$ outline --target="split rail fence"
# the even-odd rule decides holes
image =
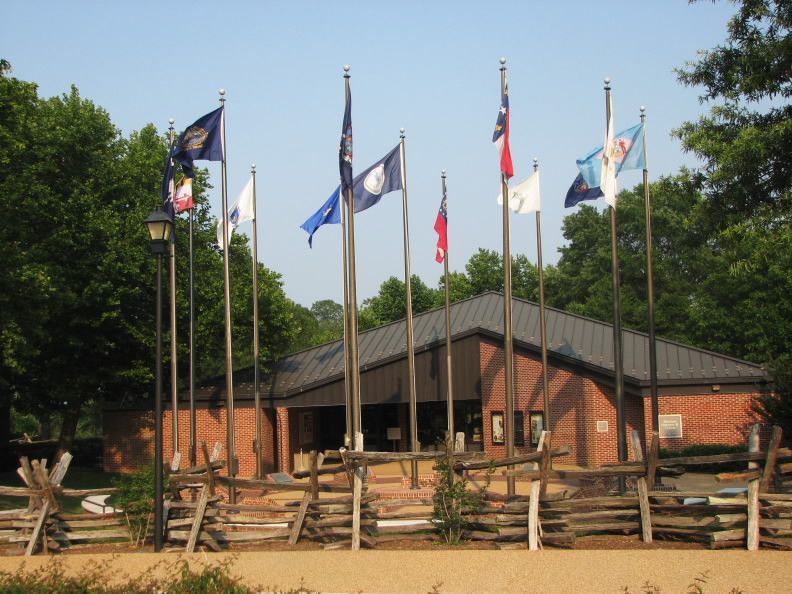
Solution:
[[[324,549],[373,547],[392,539],[437,539],[434,490],[396,490],[388,494],[370,488],[368,467],[387,462],[433,461],[453,470],[453,478],[482,493],[477,506],[464,511],[465,539],[494,542],[499,548],[526,547],[532,551],[549,544],[574,547],[577,537],[592,534],[639,535],[647,543],[656,538],[704,542],[712,548],[743,547],[753,551],[761,546],[792,550],[792,450],[780,447],[782,430],[774,426],[766,451],[760,451],[758,425],[750,435],[748,452],[707,456],[659,458],[659,439],[656,433],[645,457],[638,433],[632,434],[633,461],[594,468],[568,469],[553,466],[572,451],[568,446],[552,447],[550,432],[544,432],[538,451],[509,458],[488,460],[481,453],[407,452],[365,452],[358,449],[310,453],[310,469],[292,474],[276,473],[263,480],[232,478],[219,473],[226,466],[219,443],[211,454],[202,443],[203,464],[180,471],[176,460],[167,479],[168,496],[164,506],[166,547],[191,552],[199,548],[218,551],[231,546],[276,541],[291,545],[307,540],[321,543]],[[126,523],[120,515],[63,514],[58,497],[111,493],[112,489],[74,490],[60,486],[70,461],[68,453],[48,473],[45,462],[22,460],[19,471],[26,488],[0,487],[0,494],[28,498],[27,508],[0,513],[0,543],[24,546],[27,556],[39,550],[51,552],[85,543],[131,541]],[[712,491],[675,491],[657,481],[661,476],[678,476],[691,467],[745,464],[745,470],[718,473],[717,480],[741,482],[746,488]],[[525,494],[509,496],[487,488],[491,478],[523,483]],[[230,489],[236,490],[242,503],[228,504]],[[330,474],[333,480],[319,480]]]

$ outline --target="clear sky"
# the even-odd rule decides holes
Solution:
[[[638,123],[640,105],[647,106],[647,145],[651,180],[697,164],[669,134],[685,120],[695,119],[708,108],[698,103],[699,90],[681,87],[672,70],[726,39],[726,22],[736,9],[730,1],[688,3],[682,0],[582,1],[344,1],[117,2],[77,0],[5,3],[0,21],[0,55],[12,64],[14,77],[38,83],[41,96],[63,94],[74,83],[85,97],[105,108],[125,135],[152,122],[164,133],[172,116],[178,131],[217,106],[219,87],[227,90],[229,204],[246,184],[252,161],[257,165],[259,261],[283,275],[286,294],[306,307],[321,299],[342,300],[340,225],[321,228],[310,251],[300,224],[322,204],[338,184],[338,146],[343,110],[343,64],[351,64],[355,173],[362,171],[398,143],[400,127],[406,128],[412,271],[435,288],[443,270],[434,260],[436,237],[433,226],[440,200],[440,171],[448,170],[449,260],[452,270],[460,270],[479,247],[502,250],[498,154],[490,141],[500,101],[499,57],[508,58],[515,183],[531,174],[533,157],[538,157],[542,173],[544,263],[557,262],[566,191],[576,174],[575,159],[601,143],[605,126],[603,77],[612,78],[616,131]],[[404,278],[401,193],[386,195],[379,205],[356,217],[359,301],[371,296],[389,276]],[[512,216],[512,252],[536,259],[534,216]],[[206,162],[216,189],[210,194],[213,213],[220,213],[220,165]],[[630,188],[640,182],[640,171],[622,173],[619,187]]]

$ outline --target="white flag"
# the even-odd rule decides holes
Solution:
[[[229,212],[229,238],[236,227],[245,222],[255,220],[255,210],[253,186],[253,178],[251,177]],[[217,231],[217,241],[220,249],[224,249],[223,234],[223,218],[219,220]]]
[[[612,95],[608,93],[608,113],[609,115],[606,128],[606,133],[603,148],[600,184],[600,188],[603,194],[605,200],[611,207],[616,208],[616,203],[617,183],[616,179],[617,171],[617,158],[623,154],[616,145],[614,137]]]
[[[526,214],[532,212],[536,212],[541,210],[540,197],[540,178],[538,170],[528,178],[514,187],[509,189],[509,208],[514,212],[518,214]],[[498,195],[497,202],[502,205],[502,193]]]

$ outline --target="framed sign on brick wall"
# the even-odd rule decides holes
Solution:
[[[682,424],[682,419],[681,414],[668,414],[666,415],[659,415],[659,438],[665,438],[678,439],[683,437]]]
[[[504,415],[502,411],[493,411],[491,416],[492,426],[492,444],[505,444]]]

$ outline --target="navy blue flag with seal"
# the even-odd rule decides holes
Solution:
[[[569,189],[566,196],[564,206],[567,208],[572,207],[582,201],[596,199],[604,195],[599,187],[590,188],[584,179],[582,174],[579,172]]]
[[[346,196],[347,190],[353,186],[352,171],[353,145],[351,114],[351,94],[347,86],[345,109],[343,118],[340,144],[339,151],[339,167],[341,183],[341,188]]]
[[[365,210],[378,203],[383,195],[393,191],[403,189],[400,150],[400,145],[397,146],[367,169],[355,177],[352,184],[355,208],[355,214]],[[325,224],[340,224],[340,211],[338,207],[340,195],[340,185],[321,207],[300,226],[309,234],[309,246],[312,246],[312,237],[319,227]]]
[[[163,202],[163,209],[173,221],[175,213],[174,206],[174,195],[175,191],[174,178],[174,165],[172,157],[172,148],[166,158],[165,168],[163,180],[161,186],[161,194]]]
[[[223,122],[224,112],[222,106],[195,121],[191,126],[184,130],[177,140],[174,146],[172,156],[175,161],[190,167],[193,161],[199,160],[220,161],[224,160],[224,151],[222,134],[223,130]]]

